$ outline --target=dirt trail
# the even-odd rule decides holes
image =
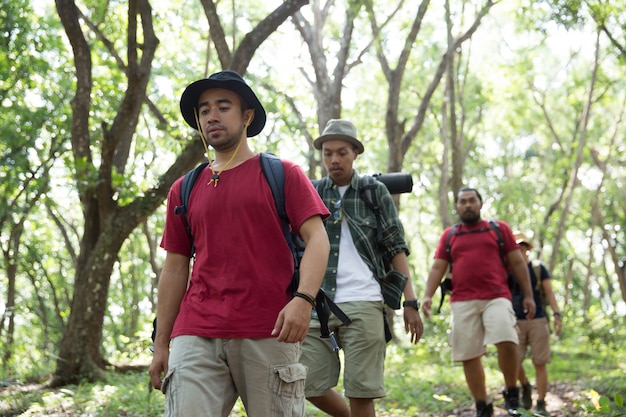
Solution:
[[[563,383],[556,382],[549,384],[548,393],[546,397],[546,408],[552,417],[572,417],[585,415],[574,405],[586,399],[580,393],[582,388]],[[476,413],[475,408],[471,405],[468,407],[456,409],[451,412],[428,415],[421,414],[411,417],[475,417]],[[494,417],[507,417],[509,413],[503,408],[504,404],[502,396],[499,392],[493,391],[489,393],[491,399],[494,403]],[[533,412],[536,401],[536,390],[533,390],[533,408],[528,411]],[[379,415],[379,417],[405,417],[407,416],[389,415]]]

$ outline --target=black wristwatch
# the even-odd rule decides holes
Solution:
[[[420,304],[418,300],[405,300],[402,305],[404,307],[412,307],[419,311]]]

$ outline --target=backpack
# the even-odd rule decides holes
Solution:
[[[291,288],[292,292],[297,289],[299,281],[299,269],[305,246],[303,241],[292,231],[285,207],[284,182],[285,182],[284,169],[282,162],[278,157],[270,153],[260,153],[260,159],[262,171],[270,187],[275,202],[276,208],[282,223],[283,233],[293,256],[294,264],[294,274],[292,278]],[[328,326],[328,320],[332,312],[346,325],[351,324],[351,320],[324,292],[321,287],[316,297],[315,309],[320,321],[322,338],[329,338],[334,351],[339,351],[339,346]],[[185,225],[192,244],[190,257],[195,256],[195,247],[193,243],[193,236],[188,219],[188,205],[191,192],[196,181],[203,169],[207,166],[209,162],[204,162],[184,175],[181,185],[181,205],[175,207],[175,214],[184,216]],[[156,330],[156,317],[153,326]],[[153,330],[153,342],[155,333]]]
[[[541,267],[541,261],[536,259],[532,260],[532,264],[533,272],[535,276],[536,282],[535,290],[539,293],[541,302],[543,306],[544,314],[548,321],[548,324],[550,324],[550,318],[548,314],[547,306],[549,305],[548,302],[545,291],[542,284]]]
[[[400,302],[408,277],[397,271],[393,271],[390,265],[390,259],[383,257],[385,265],[385,270],[390,272],[378,282],[380,282],[385,303],[394,310],[400,309]],[[378,181],[372,176],[365,175],[361,177],[360,192],[360,197],[368,208],[373,212],[376,218],[377,225],[376,229],[377,237],[377,243],[381,243],[383,239],[382,229],[381,210],[376,191],[377,187],[376,183]]]
[[[451,250],[453,241],[453,237],[460,235],[472,233],[480,233],[486,231],[493,234],[498,244],[501,261],[506,270],[508,271],[506,256],[503,239],[499,229],[499,222],[495,219],[488,219],[489,227],[484,227],[470,231],[457,231],[461,224],[462,223],[457,223],[452,226],[446,240],[446,252],[449,258],[451,259]],[[440,313],[446,294],[451,294],[452,290],[452,277],[447,277],[440,283],[441,297],[437,313]],[[508,272],[508,278],[509,288],[512,288],[513,282],[513,276]],[[452,259],[450,262],[449,274],[451,275],[453,267]]]

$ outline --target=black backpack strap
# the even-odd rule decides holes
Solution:
[[[328,324],[329,318],[331,313],[335,314],[342,322],[346,326],[350,325],[352,321],[326,294],[321,287],[316,297],[316,305],[315,307],[318,318],[320,322],[320,337],[329,339],[332,347],[335,352],[339,351],[340,347],[337,342],[334,336],[334,332],[329,328]]]
[[[283,231],[285,238],[292,253],[294,261],[294,275],[292,286],[293,292],[297,289],[299,278],[298,272],[303,251],[304,251],[304,244],[291,229],[289,219],[286,212],[285,203],[284,185],[285,181],[284,169],[281,159],[270,153],[261,153],[260,156],[262,170],[271,189],[279,216],[281,218]],[[320,289],[316,297],[316,312],[320,321],[322,338],[329,338],[334,350],[338,351],[339,347],[334,337],[333,333],[328,326],[328,321],[331,311],[346,325],[352,324],[350,318]]]
[[[494,219],[490,219],[489,224],[491,228],[495,233],[499,248],[501,260],[502,264],[507,268],[507,264],[506,257],[504,240],[503,239],[499,229],[499,225],[498,221]]]
[[[445,299],[446,294],[451,293],[451,289],[452,283],[451,278],[445,278],[439,285],[441,293],[441,296],[437,312],[439,315]],[[448,256],[450,260],[449,265],[449,271],[451,274],[452,270],[451,248],[452,238],[456,233],[460,223],[457,223],[452,226],[448,235],[446,239],[445,249]]]
[[[500,254],[500,258],[507,275],[507,280],[508,286],[511,292],[513,292],[514,286],[516,283],[513,273],[510,271],[506,257],[505,244],[500,231],[499,226],[499,222],[495,219],[490,219],[489,222],[490,227],[495,233],[499,248]]]
[[[290,221],[286,212],[284,188],[285,181],[284,168],[281,159],[272,153],[262,152],[260,154],[261,168],[271,190],[275,203],[278,214],[282,222],[283,233],[290,249],[292,253],[294,264],[294,275],[292,285],[292,291],[296,291],[299,283],[299,274],[300,260],[304,251],[304,244],[291,229]]]
[[[451,248],[452,238],[456,233],[460,225],[460,223],[455,223],[451,228],[446,240],[446,247],[445,245],[446,253],[447,255],[450,260],[450,273],[452,270],[452,263],[453,265],[451,254]]]
[[[185,226],[189,237],[192,243],[190,257],[193,257],[195,252],[195,247],[193,243],[193,236],[188,217],[188,205],[191,192],[195,184],[197,179],[202,171],[208,164],[208,162],[204,162],[195,168],[186,173],[181,183],[180,195],[181,201],[181,205],[175,207],[175,215],[183,214],[184,218]]]
[[[290,222],[286,212],[285,203],[284,186],[285,182],[284,169],[282,162],[276,155],[265,152],[261,152],[260,157],[262,171],[270,187],[275,203],[278,214],[282,222],[283,234],[290,247],[294,256],[294,262],[298,261],[293,245],[291,233]]]
[[[281,159],[271,153],[264,152],[260,153],[261,167],[272,192],[278,213],[282,221],[288,223],[290,222],[286,213],[285,205],[284,186],[285,181],[284,170]]]
[[[365,203],[368,208],[375,214],[377,225],[377,242],[381,242],[383,238],[382,232],[381,215],[381,208],[379,204],[376,190],[377,190],[376,180],[373,176],[365,175],[360,178],[360,189],[359,191],[360,197]]]

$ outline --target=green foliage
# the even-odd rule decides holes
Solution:
[[[442,316],[426,323],[426,333],[419,345],[409,345],[404,334],[400,331],[400,344],[388,344],[385,383],[387,396],[376,401],[377,413],[381,415],[410,416],[429,416],[451,414],[461,408],[473,408],[473,401],[465,384],[462,366],[451,361],[444,323],[449,312]],[[18,409],[23,416],[50,415],[63,409],[66,416],[89,415],[95,417],[134,416],[162,416],[164,398],[162,393],[149,389],[147,371],[143,370],[122,374],[112,371],[107,372],[105,380],[95,383],[86,383],[57,390],[40,389],[38,385],[15,387],[15,381],[5,381],[6,388],[0,391],[0,413]],[[576,400],[571,406],[582,416],[624,416],[626,412],[623,399],[626,390],[624,350],[620,345],[598,351],[584,343],[585,329],[577,326],[568,336],[553,342],[553,361],[548,368],[550,381],[570,386]],[[490,348],[483,360],[489,392],[499,393],[502,381],[494,349]],[[126,360],[142,363],[149,361],[148,350],[138,344],[136,349],[130,348]],[[308,403],[306,415],[320,417],[325,415]],[[236,405],[232,416],[246,416],[240,400]],[[498,393],[492,399],[499,407],[502,401]],[[617,330],[621,337],[626,337],[624,328]],[[337,389],[342,392],[341,383]]]

